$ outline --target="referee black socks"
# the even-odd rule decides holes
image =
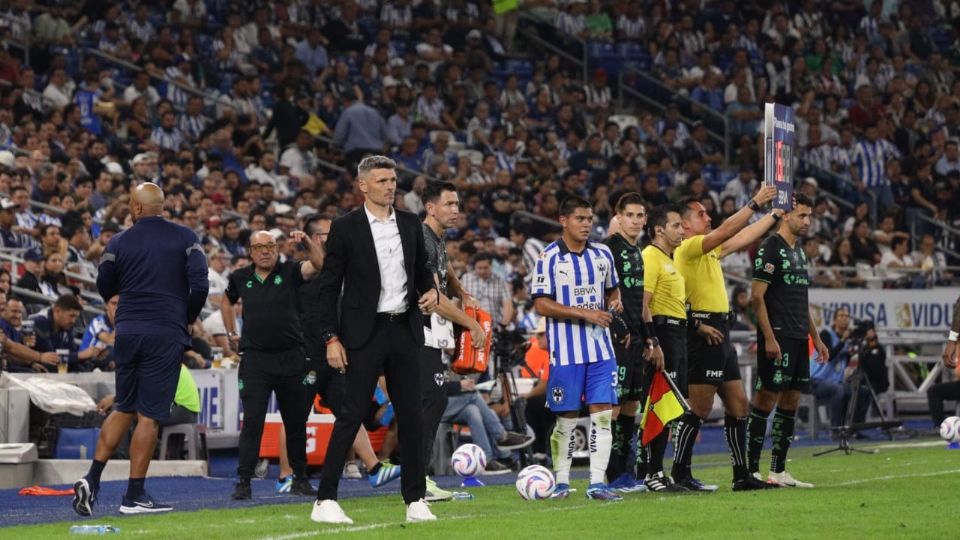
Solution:
[[[95,460],[93,460],[86,476],[91,489],[95,490],[99,488],[102,473],[106,465],[106,462]]]
[[[759,463],[765,438],[767,427],[767,420],[771,412],[751,406],[749,418],[747,423],[748,441],[748,465],[750,474],[759,472]]]
[[[787,453],[794,434],[796,410],[783,410],[778,407],[774,416],[771,436],[772,440],[771,465],[771,471],[777,473],[781,473],[785,470]]]
[[[726,415],[724,425],[724,432],[730,453],[733,470],[734,481],[746,479],[749,475],[747,467],[747,443],[746,439],[747,425],[747,418]]]
[[[687,412],[678,419],[675,446],[675,453],[672,474],[674,480],[687,478],[691,476],[690,470],[692,458],[692,450],[697,438],[697,435],[702,424],[702,419],[691,412]]]

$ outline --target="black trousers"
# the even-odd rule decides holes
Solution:
[[[318,500],[337,499],[337,490],[347,453],[365,416],[381,372],[385,375],[389,394],[393,404],[398,425],[402,467],[401,490],[405,503],[409,504],[424,497],[426,488],[422,450],[422,407],[420,346],[416,343],[406,320],[392,322],[378,314],[371,339],[360,349],[347,349],[346,394],[341,415],[337,417],[327,451],[318,492]]]
[[[947,416],[944,406],[944,401],[949,400],[960,400],[960,381],[953,381],[932,385],[927,391],[927,395],[930,414],[934,424],[937,429]],[[862,388],[861,393],[865,392],[866,388]]]
[[[534,432],[536,437],[531,447],[533,452],[545,454],[549,452],[549,443],[555,422],[555,414],[549,410],[546,404],[546,394],[528,398],[524,408],[526,422]]]
[[[289,350],[275,353],[255,351],[244,351],[239,370],[239,394],[243,407],[244,416],[239,442],[239,454],[238,475],[241,480],[248,480],[252,477],[258,460],[265,417],[271,393],[275,393],[285,429],[288,457],[295,476],[306,478],[306,424],[313,395],[313,388],[305,377],[305,359],[301,350]]]
[[[442,350],[424,345],[421,349],[421,382],[423,421],[422,454],[424,469],[428,468],[432,460],[432,452],[439,425],[447,405],[448,398],[444,384],[444,368],[442,360]]]

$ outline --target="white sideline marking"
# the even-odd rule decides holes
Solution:
[[[946,470],[923,473],[908,474],[900,475],[889,475],[878,477],[864,479],[852,480],[835,484],[826,484],[822,487],[841,487],[861,484],[878,481],[882,481],[898,479],[930,477],[960,473],[960,469],[949,469],[951,470]]]
[[[313,531],[308,531],[277,536],[272,536],[264,537],[260,540],[291,540],[333,534],[360,532],[385,528],[394,525],[404,524],[404,522],[386,522],[365,525],[341,527],[330,529],[321,529]],[[504,515],[524,513],[540,513],[573,510],[592,506],[596,508],[597,504],[583,504],[571,506],[559,506],[536,509],[528,509],[512,512],[500,512],[499,515]],[[444,521],[451,521],[476,518],[481,516],[477,514],[469,514],[465,515],[458,515],[440,518]]]
[[[916,442],[892,443],[884,444],[866,447],[863,448],[868,449],[874,449],[879,450],[893,448],[913,448],[936,447],[940,446],[945,447],[947,443],[941,440],[936,440],[932,441]]]

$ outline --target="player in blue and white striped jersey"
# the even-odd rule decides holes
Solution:
[[[620,500],[620,496],[603,482],[612,444],[612,405],[616,404],[617,368],[609,327],[612,319],[611,311],[622,311],[616,271],[612,254],[605,244],[588,242],[593,215],[590,203],[576,195],[563,200],[560,209],[560,222],[563,229],[562,238],[546,247],[537,262],[531,287],[535,310],[547,319],[547,336],[551,367],[548,384],[548,402],[550,409],[559,415],[550,441],[558,485],[554,497],[566,497],[569,493],[569,471],[572,459],[573,435],[582,401],[588,405],[591,423],[590,438],[590,485],[587,491],[587,498],[602,500]]]

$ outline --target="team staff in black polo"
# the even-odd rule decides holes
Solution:
[[[291,492],[303,495],[313,494],[313,489],[306,475],[306,422],[309,412],[307,404],[312,398],[313,387],[306,377],[306,363],[300,319],[299,289],[304,282],[313,279],[323,262],[322,248],[301,231],[290,232],[291,239],[304,245],[309,251],[311,260],[300,263],[292,261],[280,262],[277,242],[269,232],[259,231],[250,236],[250,249],[254,263],[232,272],[221,305],[225,326],[232,341],[237,340],[233,304],[243,298],[243,334],[239,341],[240,363],[238,385],[244,412],[244,419],[240,437],[238,479],[233,496],[235,500],[248,499],[252,496],[250,482],[258,458],[266,410],[271,392],[275,393],[284,425],[289,459],[294,476]]]
[[[426,488],[421,448],[422,418],[421,414],[420,347],[425,343],[421,311],[430,312],[435,308],[440,296],[429,268],[421,223],[415,215],[392,208],[396,189],[396,163],[385,156],[369,156],[358,164],[358,187],[365,197],[364,206],[332,222],[326,245],[326,256],[320,277],[319,318],[324,334],[328,364],[346,372],[347,398],[333,429],[316,501],[311,516],[312,521],[327,523],[352,523],[337,503],[337,489],[346,454],[363,419],[380,374],[384,373],[397,418],[402,462],[401,491],[406,504],[408,521],[436,520],[423,498]],[[338,297],[341,314],[337,313]]]

